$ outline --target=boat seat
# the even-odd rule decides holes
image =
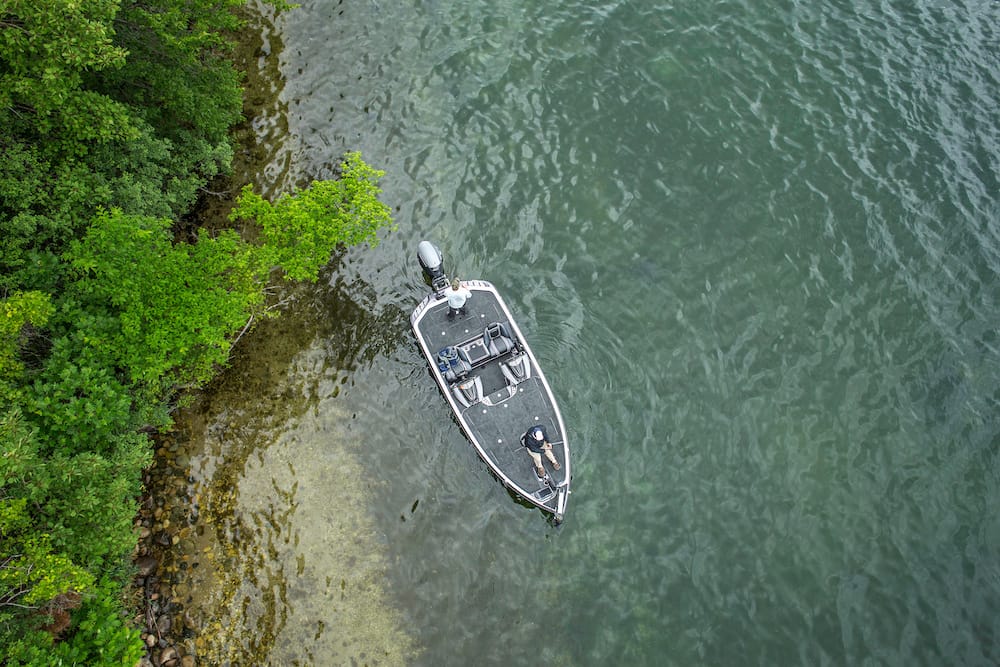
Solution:
[[[457,379],[464,377],[468,374],[472,367],[467,355],[463,350],[454,346],[449,346],[439,351],[438,356],[438,367],[448,382],[453,382]]]
[[[501,322],[495,322],[488,325],[485,329],[483,337],[485,347],[489,350],[491,357],[495,357],[500,356],[514,349],[514,344],[506,327]]]
[[[482,401],[484,395],[482,382],[479,376],[474,376],[466,379],[458,383],[452,387],[452,391],[459,402],[466,407],[473,405]]]
[[[528,358],[526,354],[522,353],[511,357],[507,362],[501,362],[500,366],[501,370],[509,385],[516,385],[530,377],[530,366]]]

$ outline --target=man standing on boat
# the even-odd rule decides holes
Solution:
[[[544,427],[540,425],[535,425],[523,436],[522,441],[527,449],[529,454],[534,462],[538,476],[543,478],[547,475],[542,462],[543,453],[556,471],[560,470],[561,466],[552,451],[552,445],[548,440]]]
[[[461,284],[459,279],[453,279],[449,288],[445,293],[449,307],[449,318],[452,318],[459,314],[465,314],[465,305],[467,301],[471,296],[471,292]]]

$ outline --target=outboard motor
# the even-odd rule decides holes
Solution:
[[[430,242],[426,241],[421,241],[418,245],[418,257],[421,267],[426,278],[435,292],[440,293],[444,291],[448,286],[448,279],[443,267],[443,256],[440,250]]]

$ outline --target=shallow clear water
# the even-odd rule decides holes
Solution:
[[[348,250],[318,285],[296,289],[282,316],[241,341],[231,369],[180,421],[191,486],[214,523],[199,530],[232,550],[192,604],[205,619],[223,619],[230,660],[239,664],[358,663],[634,665],[751,664],[996,664],[1000,645],[1000,334],[1000,4],[993,2],[582,2],[307,2],[269,27],[285,46],[264,51],[260,62],[281,72],[280,110],[257,120],[272,156],[256,178],[270,193],[331,175],[336,158],[354,148],[387,173],[382,186],[400,228],[374,250]],[[557,394],[574,443],[574,492],[562,527],[513,501],[473,454],[437,392],[408,329],[408,313],[424,293],[414,252],[422,238],[437,242],[453,275],[491,280],[504,292]]]

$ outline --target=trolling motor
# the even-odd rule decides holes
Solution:
[[[426,241],[421,241],[418,245],[418,259],[426,279],[430,284],[431,288],[440,296],[448,286],[448,279],[443,267],[443,256],[439,248],[430,242]]]

